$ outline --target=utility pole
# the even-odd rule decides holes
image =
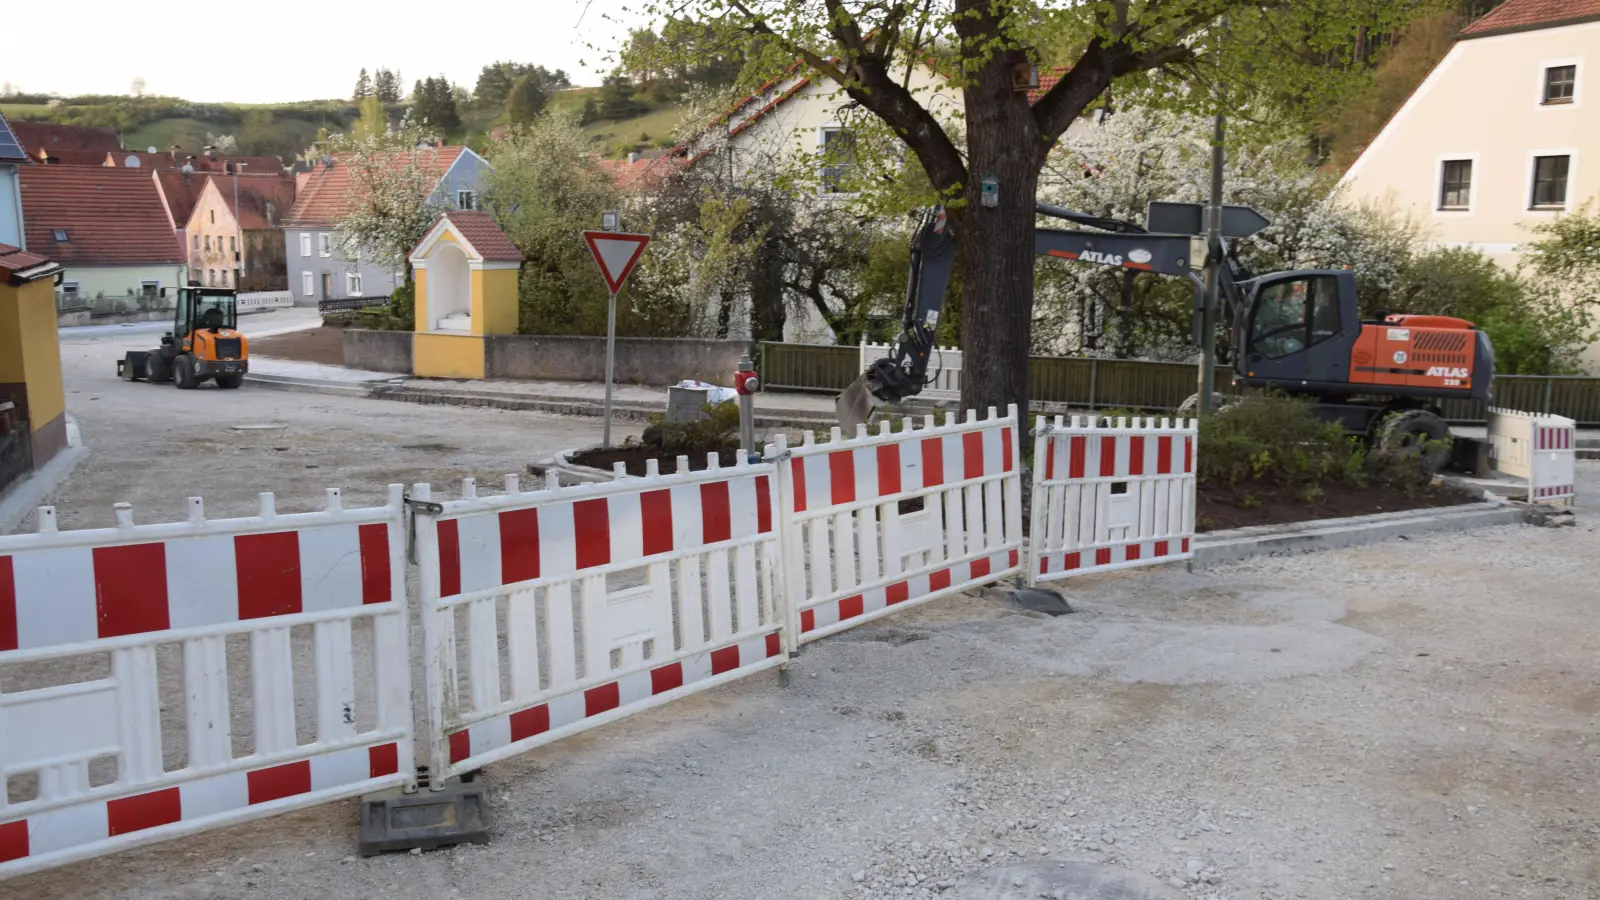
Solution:
[[[238,183],[239,170],[248,165],[248,163],[234,163],[233,180],[234,195],[233,212],[235,219],[235,251],[236,255],[232,288],[237,292],[239,285],[239,275],[242,268],[239,264],[242,258],[241,254],[242,240],[242,214],[239,206]]]
[[[1225,123],[1224,102],[1219,65],[1214,94],[1216,106],[1213,139],[1211,185],[1206,236],[1207,250],[1204,293],[1202,304],[1200,330],[1201,358],[1198,376],[1198,412],[1203,415],[1212,412],[1215,368],[1215,335],[1219,302],[1221,266],[1225,265],[1221,238]],[[1222,32],[1228,29],[1228,19],[1224,17],[1221,24]],[[1221,39],[1219,32],[1218,53],[1220,58]]]

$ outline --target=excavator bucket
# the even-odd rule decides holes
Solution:
[[[867,423],[874,412],[881,403],[868,388],[868,375],[864,373],[836,397],[836,419],[846,435],[854,435],[858,426]]]

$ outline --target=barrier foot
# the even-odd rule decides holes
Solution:
[[[1050,616],[1058,616],[1070,614],[1073,610],[1062,595],[1051,589],[1039,587],[1023,588],[993,587],[987,593],[1007,604],[1027,611],[1043,613]]]
[[[436,790],[408,794],[398,788],[365,796],[362,800],[360,817],[359,852],[364,858],[387,852],[435,849],[462,843],[488,843],[486,790],[482,784],[453,783]]]
[[[791,676],[790,670],[787,663],[778,667],[778,681],[780,688],[786,688],[790,686]]]

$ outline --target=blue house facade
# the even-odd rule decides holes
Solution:
[[[0,243],[25,250],[18,168],[31,162],[2,115],[0,115]]]
[[[289,284],[296,306],[314,306],[323,300],[388,295],[405,280],[405,272],[361,254],[355,259],[343,255],[335,225],[348,214],[353,185],[349,168],[338,156],[318,162],[298,191],[295,204],[285,220],[284,235]],[[441,173],[428,200],[441,210],[480,210],[484,174],[492,168],[484,158],[467,147],[440,147],[424,162]]]

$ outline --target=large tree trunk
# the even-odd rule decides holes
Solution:
[[[1042,141],[1025,93],[1012,90],[1012,66],[1025,58],[1019,53],[1000,53],[986,63],[964,91],[968,144],[968,176],[963,195],[964,205],[952,211],[960,248],[957,261],[962,281],[961,325],[963,348],[962,404],[968,409],[996,408],[1002,415],[1011,403],[1026,417],[1028,406],[1027,374],[1033,312],[1035,205]],[[998,207],[982,206],[981,181],[991,176],[998,181]]]

